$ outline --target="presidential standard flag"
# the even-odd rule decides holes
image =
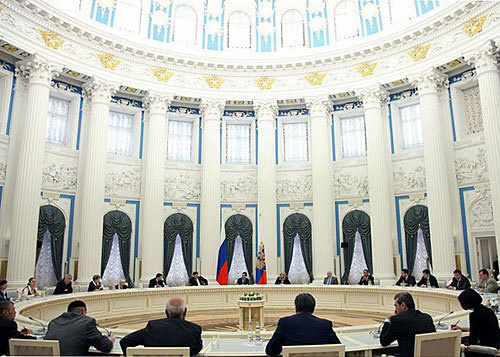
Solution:
[[[258,255],[256,265],[256,283],[259,284],[267,284],[267,278],[266,267],[265,254],[264,243],[260,242],[258,251]]]

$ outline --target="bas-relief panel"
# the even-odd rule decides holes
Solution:
[[[312,201],[312,174],[310,171],[306,172],[302,171],[278,171],[277,174],[276,188],[277,200],[279,202],[291,202],[293,201],[308,202]]]
[[[77,188],[78,166],[78,160],[76,157],[51,153],[46,153],[44,160],[42,176],[42,189],[52,191],[75,192]]]
[[[165,201],[180,201],[199,202],[201,195],[201,175],[200,171],[175,169],[167,169],[165,173],[164,194]]]
[[[404,160],[393,160],[393,185],[395,193],[400,193],[421,191],[425,191],[426,185],[425,169],[422,158],[408,158]]]
[[[105,193],[106,197],[113,197],[136,198],[140,198],[141,176],[141,165],[125,165],[112,163],[108,163],[107,169],[107,173],[105,181]]]
[[[361,198],[368,197],[369,191],[368,178],[366,165],[361,166],[334,168],[332,177],[333,183],[333,191],[335,199],[348,198]]]
[[[220,189],[221,193],[221,201],[226,202],[257,202],[257,175],[255,171],[251,172],[221,172],[221,185]]]
[[[456,176],[458,185],[462,186],[471,184],[488,182],[488,172],[486,160],[486,152],[484,146],[479,146],[481,147],[467,148],[456,152],[455,167]]]
[[[472,202],[470,204],[468,208],[468,212],[470,219],[470,226],[472,230],[494,229],[493,212],[491,197],[491,193],[489,188],[484,187],[476,189],[471,197]]]

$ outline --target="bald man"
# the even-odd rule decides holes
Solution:
[[[140,345],[147,347],[190,347],[190,355],[195,355],[200,352],[202,348],[201,329],[199,325],[189,322],[185,320],[187,310],[184,300],[178,297],[173,297],[168,300],[165,311],[166,318],[149,321],[145,328],[134,332],[119,340],[124,356],[128,347],[134,347]]]

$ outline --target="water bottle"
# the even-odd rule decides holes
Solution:
[[[216,332],[215,337],[215,348],[218,349],[220,348],[220,339],[218,334]]]
[[[251,343],[253,342],[253,332],[252,323],[250,320],[249,324],[248,335],[248,342]]]
[[[256,346],[260,346],[262,345],[262,341],[261,332],[259,325],[256,325],[255,332],[255,344]]]

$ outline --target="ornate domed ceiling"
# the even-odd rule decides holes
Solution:
[[[418,23],[419,20],[443,9],[450,4],[451,0],[55,0],[47,1],[48,5],[57,5],[64,13],[99,29],[164,48],[172,47],[186,51],[205,50],[215,52],[257,53],[298,52],[338,48],[349,43],[366,40],[381,33],[391,33],[407,27],[409,22]]]

